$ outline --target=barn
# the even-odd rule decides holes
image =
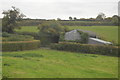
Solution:
[[[95,38],[97,38],[97,36],[95,32],[85,30],[79,29],[77,29],[77,31],[81,31],[87,33],[88,33],[89,36]]]
[[[73,31],[66,32],[65,35],[65,40],[80,40],[81,39],[80,34],[77,30],[71,30]]]
[[[93,44],[106,45],[104,44],[109,45],[113,44],[112,43],[107,41],[102,40],[97,38],[96,34],[94,32],[83,30],[73,30],[65,33],[65,38],[64,39],[68,41],[68,40],[71,41],[80,40],[81,39],[80,35],[81,36],[79,32],[77,31],[81,31],[87,33],[88,33],[89,37],[88,42],[88,44]]]

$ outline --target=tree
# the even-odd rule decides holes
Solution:
[[[39,30],[40,39],[43,45],[46,44],[48,44],[52,42],[53,43],[58,43],[60,35],[60,34],[63,30],[60,24],[55,21],[51,21],[53,22],[45,22],[39,25],[39,28],[40,32]]]
[[[106,16],[105,15],[104,13],[99,13],[97,17],[96,16],[96,20],[100,21],[104,20]]]
[[[105,18],[105,21],[110,22],[112,21],[112,17],[109,17]]]
[[[25,17],[25,15],[19,12],[21,11],[19,9],[12,6],[12,9],[7,11],[3,11],[2,15],[3,13],[4,15],[2,22],[2,30],[3,32],[14,33],[14,29],[18,27],[17,22],[18,21],[22,20],[23,17]]]
[[[59,18],[57,18],[57,21],[61,21],[61,19]]]
[[[70,18],[68,19],[72,21],[72,17],[68,17]]]
[[[74,16],[74,20],[77,20],[76,16],[75,18]]]
[[[112,22],[116,27],[118,25],[119,21],[118,20],[120,19],[119,16],[115,15],[112,17]]]

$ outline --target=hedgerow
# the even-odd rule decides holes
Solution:
[[[34,40],[32,41],[16,41],[8,42],[4,42],[0,43],[1,45],[2,43],[2,51],[17,51],[30,50],[34,49],[39,48],[40,44],[40,41],[38,40]]]
[[[97,54],[107,55],[114,56],[118,56],[118,47],[114,46],[106,45],[97,45],[93,44],[95,45],[91,44],[84,44],[69,42],[61,42],[63,43],[55,44],[50,45],[51,49],[61,50],[64,51],[78,52],[82,53],[80,52],[84,53]]]
[[[35,38],[30,35],[24,35],[14,34],[10,34],[6,32],[3,32],[2,35],[2,41],[30,41],[35,40],[33,39]]]
[[[113,26],[114,24],[110,22],[96,21],[58,21],[58,23],[59,23],[63,26]],[[53,22],[51,21],[47,21],[33,20],[25,20],[21,21],[20,23],[17,23],[21,26],[38,26],[38,25],[43,23],[44,22]]]
[[[112,26],[113,24],[109,22],[105,22],[91,21],[58,21],[61,25],[66,26]]]

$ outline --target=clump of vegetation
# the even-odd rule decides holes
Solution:
[[[112,21],[110,21],[114,24],[112,25],[119,26],[119,23],[120,17],[116,15],[115,14],[112,18]]]
[[[0,43],[1,45],[2,43],[2,51],[17,51],[30,50],[35,49],[40,47],[40,41],[38,40],[34,40],[32,41],[18,41],[6,42]]]
[[[80,40],[76,40],[76,42],[81,43],[88,43],[89,36],[88,33],[82,32],[83,31],[78,31],[80,34],[81,39]]]
[[[51,22],[46,22],[39,25],[39,31],[40,29],[39,33],[41,42],[44,46],[44,44],[54,43],[58,43],[60,36],[60,35],[63,30],[60,24],[55,21]]]
[[[84,43],[88,43],[89,36],[88,33],[82,33],[81,36],[81,41],[79,42]]]
[[[78,52],[93,54],[99,54],[106,55],[115,56],[119,56],[118,53],[119,48],[115,46],[101,45],[97,45],[87,44],[83,44],[71,42],[65,42],[61,43],[57,44],[58,43],[54,44],[53,44],[50,46],[52,50],[53,49],[65,51]]]

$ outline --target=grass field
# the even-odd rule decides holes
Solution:
[[[37,26],[21,26],[21,29],[17,29],[14,31],[21,32],[38,32],[39,31]]]
[[[113,42],[118,43],[118,26],[69,26],[70,31],[71,30],[76,29],[80,29],[92,31],[94,32],[103,39],[109,41],[115,41]],[[22,32],[38,32],[39,30],[38,31],[37,26],[21,26],[23,27],[19,30],[17,30],[15,31]]]
[[[92,54],[84,54],[67,52],[63,51],[59,51],[47,49],[40,49],[36,50],[25,51],[13,52],[3,52],[3,75],[4,77],[15,78],[117,78],[118,74],[117,72],[118,70],[118,58],[116,57],[105,56]]]
[[[99,36],[105,40],[110,41],[115,41],[113,42],[118,43],[118,26],[70,26],[68,27],[72,30],[73,29],[80,29],[92,31],[94,32]]]
[[[0,55],[0,80],[2,79],[2,58]],[[1,55],[1,51],[0,54]]]

